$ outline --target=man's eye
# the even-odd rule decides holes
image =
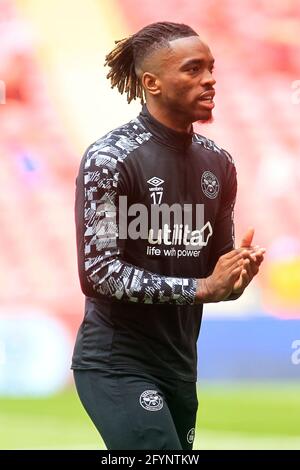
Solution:
[[[199,67],[197,66],[193,66],[195,67],[190,67],[188,70],[188,71],[195,72],[199,71]]]

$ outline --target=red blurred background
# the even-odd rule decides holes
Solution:
[[[22,382],[13,380],[10,375],[11,365],[25,357],[31,369],[39,370],[40,365],[32,366],[32,358],[39,354],[41,345],[34,347],[34,338],[21,348],[24,331],[44,317],[48,322],[42,333],[47,349],[44,361],[60,348],[62,352],[56,359],[62,364],[60,374],[38,392],[45,393],[62,386],[69,377],[68,369],[75,335],[83,314],[83,300],[77,276],[73,209],[75,181],[82,153],[88,145],[109,130],[134,117],[139,110],[139,103],[127,106],[126,99],[110,88],[103,65],[105,54],[113,47],[114,41],[136,31],[148,23],[165,20],[189,23],[209,45],[216,59],[216,108],[214,123],[197,127],[197,131],[213,139],[232,154],[237,166],[239,186],[235,217],[237,241],[248,226],[256,227],[255,242],[267,248],[265,265],[256,281],[239,302],[209,308],[218,317],[261,316],[300,320],[300,220],[299,215],[300,189],[300,92],[300,48],[299,43],[300,5],[298,1],[227,0],[189,1],[88,0],[84,2],[21,0],[0,0],[0,224],[0,350],[2,373],[0,380],[0,392],[11,393],[24,390]]]

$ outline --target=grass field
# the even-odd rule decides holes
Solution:
[[[196,434],[194,449],[300,449],[300,384],[272,385],[235,384],[230,386],[218,385],[203,385],[199,390],[199,407]],[[97,433],[82,407],[73,388],[70,388],[59,394],[48,398],[38,399],[0,399],[0,449],[94,449],[105,448]]]

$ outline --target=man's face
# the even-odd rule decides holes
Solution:
[[[183,121],[190,122],[211,120],[212,115],[214,91],[213,87],[216,83],[212,75],[214,59],[207,45],[202,42],[197,35],[189,37],[177,39],[170,42],[170,48],[164,48],[157,51],[156,56],[153,58],[157,65],[156,70],[160,91],[158,97],[160,104],[170,112],[178,114],[182,117]]]

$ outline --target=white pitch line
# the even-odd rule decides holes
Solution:
[[[300,436],[272,435],[260,435],[262,436],[230,432],[201,431],[196,434],[196,438],[194,444],[194,450],[271,450],[275,449],[280,450],[300,450]],[[34,450],[104,450],[99,441],[99,444],[95,443],[90,443],[69,445],[43,446],[35,447]]]
[[[241,449],[250,450],[273,450],[271,449],[286,450],[291,449],[300,450],[300,436],[272,435],[254,435],[230,432],[201,431],[196,434],[194,445],[194,450],[210,449],[221,450],[225,449],[232,450],[243,450]]]

